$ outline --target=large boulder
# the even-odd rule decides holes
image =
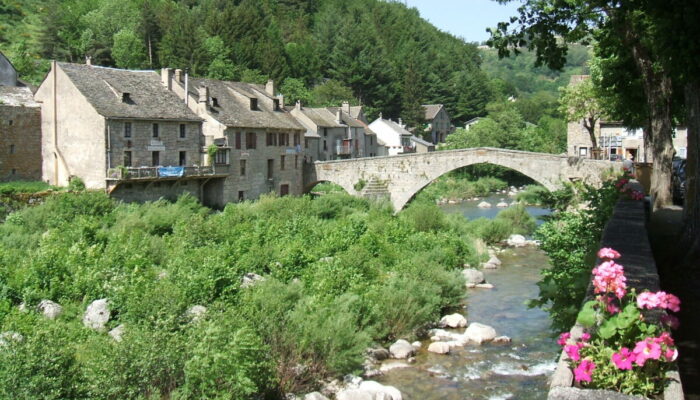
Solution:
[[[399,390],[392,386],[383,385],[375,381],[365,381],[360,384],[359,389],[366,391],[372,394],[374,399],[377,400],[383,399],[386,400],[402,400],[402,395]]]
[[[385,349],[380,347],[381,348],[371,348],[366,350],[367,355],[373,359],[379,361],[381,361],[389,358],[391,356],[390,355],[389,351]]]
[[[94,330],[103,331],[106,325],[110,318],[111,314],[109,307],[109,303],[107,299],[100,299],[92,302],[87,308],[83,318],[83,325]]]
[[[467,319],[459,313],[453,313],[455,314],[446,315],[439,321],[438,326],[442,328],[446,327],[453,328],[463,328],[467,326]]]
[[[496,336],[496,332],[494,328],[490,326],[478,323],[471,323],[465,332],[464,336],[470,341],[475,343],[480,344],[494,340]]]
[[[485,201],[481,201],[477,206],[477,207],[482,208],[491,208],[492,206],[491,204]]]
[[[496,207],[501,208],[505,208],[509,207],[509,204],[507,202],[503,201],[502,201],[498,203],[497,203]]]
[[[411,356],[415,355],[415,349],[407,340],[400,339],[390,346],[389,351],[392,357],[396,359],[405,359]]]
[[[449,353],[450,349],[450,344],[443,342],[437,341],[439,342],[434,342],[429,345],[428,350],[430,352],[438,354],[445,354]]]
[[[194,305],[188,309],[186,313],[189,318],[192,322],[196,322],[202,319],[205,315],[207,311],[207,308],[201,305]]]
[[[265,280],[263,279],[265,278],[260,275],[253,273],[246,273],[241,279],[241,288],[247,288],[252,286],[259,282]]]
[[[52,320],[58,317],[62,312],[62,306],[50,300],[42,300],[37,307],[40,312],[47,318]]]
[[[327,397],[318,392],[307,393],[303,398],[303,400],[329,400]]]
[[[336,400],[375,400],[375,396],[371,393],[367,391],[358,389],[346,389],[342,390],[336,394]]]
[[[528,243],[525,237],[521,235],[516,234],[512,234],[507,240],[507,245],[513,247],[523,247],[527,245]]]
[[[470,268],[462,269],[462,273],[465,278],[467,284],[477,284],[485,282],[484,276],[483,272],[476,269]]]
[[[494,255],[491,255],[488,261],[481,266],[485,269],[496,269],[501,266],[502,262]]]

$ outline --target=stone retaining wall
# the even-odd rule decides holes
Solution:
[[[621,258],[616,262],[624,266],[628,288],[635,288],[638,293],[646,289],[655,292],[660,290],[660,285],[658,273],[648,237],[646,225],[647,219],[647,210],[644,202],[622,198],[616,205],[612,216],[606,225],[602,235],[600,247],[607,247],[615,249],[621,254]],[[580,389],[573,387],[573,374],[568,365],[568,356],[562,351],[558,365],[553,375],[547,400],[600,399],[619,400],[642,399],[642,397],[625,395],[610,391]],[[676,370],[670,373],[671,382],[664,392],[663,400],[680,400],[684,398],[679,376]],[[571,330],[572,338],[578,340],[583,332],[582,327],[577,324]],[[594,297],[592,284],[590,285],[584,303]],[[649,318],[658,320],[659,314],[644,314]],[[639,184],[635,182],[632,187],[637,190],[643,190]],[[597,260],[598,265],[602,260]]]

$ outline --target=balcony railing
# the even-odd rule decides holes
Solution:
[[[220,166],[214,166],[216,167],[208,166],[174,167],[120,167],[108,169],[107,180],[143,180],[166,179],[175,179],[185,177],[202,177],[216,175],[224,175],[228,173],[228,165]]]

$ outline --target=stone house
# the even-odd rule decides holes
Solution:
[[[71,177],[76,176],[83,180],[87,188],[104,189],[114,197],[127,201],[147,201],[162,198],[173,199],[184,193],[189,193],[204,203],[209,203],[204,195],[207,185],[226,176],[202,164],[202,119],[189,109],[181,99],[163,85],[159,75],[153,71],[134,71],[88,65],[53,62],[50,70],[34,97],[41,105],[43,179],[53,185],[67,185]]]
[[[260,195],[272,192],[282,195],[299,195],[303,193],[304,136],[306,129],[301,125],[284,109],[283,98],[276,95],[274,84],[271,80],[265,85],[200,78],[185,77],[180,70],[162,69],[161,74],[163,85],[186,102],[189,108],[204,120],[203,127],[204,151],[214,144],[217,149],[213,163],[216,171],[227,171],[226,179],[207,185],[205,195],[212,205],[221,207],[226,203],[251,199],[257,199]]]
[[[22,84],[18,79],[17,73],[10,61],[0,52],[0,181],[17,180],[41,180],[41,110],[39,104],[35,102],[30,88]]]
[[[416,136],[412,136],[410,139],[413,147],[414,147],[416,153],[425,153],[435,151],[435,145],[425,140]]]
[[[398,123],[389,119],[385,119],[381,116],[369,125],[370,128],[377,136],[379,143],[384,143],[386,151],[379,152],[391,156],[399,154],[412,153],[416,151],[416,148],[411,139],[413,135]]]
[[[376,136],[362,119],[364,115],[360,107],[350,107],[346,101],[341,107],[313,108],[304,107],[298,102],[295,107],[290,108],[290,112],[306,130],[304,150],[309,161],[319,161],[376,156]]]
[[[454,131],[454,127],[451,122],[450,118],[445,108],[442,104],[433,104],[431,105],[422,105],[425,112],[424,119],[428,125],[424,132],[429,133],[432,143],[436,144],[445,142],[446,137]]]

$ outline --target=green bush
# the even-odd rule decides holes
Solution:
[[[57,189],[44,182],[40,181],[14,181],[12,182],[6,182],[0,183],[0,196],[4,196],[21,193],[35,193],[45,191],[49,189]]]
[[[411,204],[406,209],[401,212],[401,216],[412,225],[414,229],[421,232],[438,231],[445,228],[446,224],[446,216],[438,206],[433,203],[417,201]]]
[[[548,190],[542,186],[538,185],[527,185],[523,191],[519,192],[516,196],[516,200],[521,203],[533,205],[538,205],[544,203],[544,198],[547,198],[550,194]]]
[[[511,226],[510,234],[515,234],[528,235],[532,234],[536,226],[536,220],[529,214],[524,206],[519,203],[499,212],[496,217],[496,220],[502,220],[507,222]]]
[[[485,218],[479,218],[469,222],[470,227],[477,237],[481,239],[488,244],[493,244],[498,243],[506,239],[511,235],[513,227],[510,224],[510,222],[503,218],[490,220]]]

